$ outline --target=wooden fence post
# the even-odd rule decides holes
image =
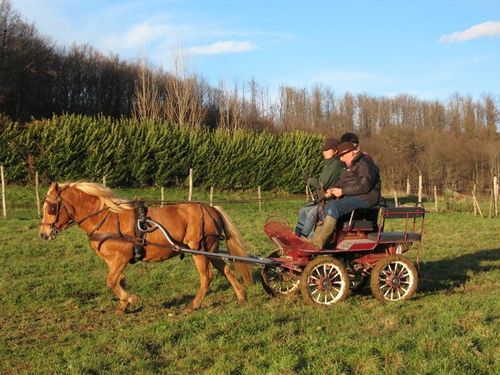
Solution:
[[[406,194],[409,195],[411,194],[410,181],[409,176],[407,179],[406,192]]]
[[[2,202],[3,214],[3,218],[6,219],[7,217],[6,199],[5,194],[5,182],[4,169],[3,165],[0,165],[0,170],[2,189]]]
[[[41,216],[40,200],[39,191],[39,177],[38,172],[35,172],[35,188],[36,196],[37,212],[39,219]]]
[[[395,207],[398,207],[399,206],[398,201],[397,195],[395,189],[394,191],[394,201]]]
[[[258,189],[258,199],[259,209],[259,213],[262,213],[262,204],[261,191],[261,187],[259,184]]]
[[[435,184],[434,186],[434,197],[435,207],[435,211],[438,212],[438,205],[437,188]]]
[[[190,168],[189,171],[189,188],[188,197],[188,201],[190,201],[192,200],[193,184],[193,168]]]
[[[161,200],[160,207],[163,207],[164,205],[164,203],[163,203],[165,199],[164,192],[164,188],[162,185],[161,190]]]
[[[482,218],[483,216],[483,215],[480,207],[478,202],[474,191],[472,193],[473,195],[473,199],[477,207],[479,213]]]
[[[492,218],[493,216],[494,197],[494,182],[493,180],[493,184],[490,191],[490,199],[489,210],[488,217]]]
[[[498,200],[499,190],[498,179],[496,175],[494,178],[494,200],[495,212],[495,216],[498,216]]]
[[[213,206],[213,202],[214,188],[215,187],[211,186],[210,191],[210,206]]]
[[[422,188],[423,190],[422,176],[423,175],[419,174],[418,187],[418,203],[422,203]]]
[[[474,184],[473,187],[473,196],[472,200],[474,213],[474,216],[477,216],[477,209],[474,198],[476,189],[476,184]]]

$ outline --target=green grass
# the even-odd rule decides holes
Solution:
[[[8,220],[0,220],[0,329],[0,373],[5,374],[156,374],[160,373],[259,374],[494,374],[499,372],[500,252],[500,219],[482,219],[469,214],[428,214],[423,242],[420,253],[420,287],[414,299],[401,304],[380,305],[367,290],[328,310],[305,306],[299,296],[282,299],[268,299],[258,282],[249,288],[249,302],[238,306],[233,292],[224,278],[217,273],[201,310],[186,315],[181,311],[192,299],[198,287],[198,276],[188,255],[183,261],[178,258],[155,265],[139,263],[127,269],[128,289],[141,295],[143,301],[141,309],[124,316],[114,315],[116,300],[105,285],[106,265],[89,250],[85,234],[75,228],[61,234],[54,242],[44,242],[39,239],[33,189],[9,186],[8,195],[11,204]],[[279,215],[293,222],[302,200],[267,202],[259,214],[257,203],[223,205],[249,244],[249,252],[264,255],[274,248],[261,229],[268,215]],[[159,189],[118,190],[119,196],[158,199]],[[232,199],[254,198],[251,193],[225,193],[216,195],[215,199]],[[185,192],[169,190],[167,199],[185,199]],[[194,199],[208,199],[208,193],[196,193]],[[417,252],[413,248],[408,254],[414,260]]]

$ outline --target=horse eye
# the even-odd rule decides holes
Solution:
[[[57,204],[49,204],[48,207],[48,211],[47,209],[48,214],[53,215],[55,215],[57,210]]]

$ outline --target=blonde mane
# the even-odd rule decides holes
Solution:
[[[83,181],[76,182],[72,182],[59,185],[61,188],[68,187],[74,188],[79,190],[87,194],[100,198],[101,202],[101,208],[105,207],[109,207],[112,212],[121,212],[125,209],[133,209],[132,205],[128,203],[129,201],[117,198],[113,191],[109,188],[101,184]]]

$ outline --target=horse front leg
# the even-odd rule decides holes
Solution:
[[[125,290],[125,275],[124,271],[130,259],[130,256],[123,256],[119,253],[114,253],[113,256],[106,256],[103,250],[104,259],[109,268],[109,270],[106,281],[108,286],[120,301],[116,309],[116,313],[121,314],[125,313],[128,306],[131,305],[136,305],[140,303],[140,297],[137,295],[129,293]]]
[[[213,277],[209,262],[206,256],[200,255],[193,255],[192,259],[196,267],[199,274],[200,282],[200,287],[195,297],[190,305],[186,308],[186,312],[191,312],[197,309],[201,306],[201,302],[207,293],[208,289]]]

